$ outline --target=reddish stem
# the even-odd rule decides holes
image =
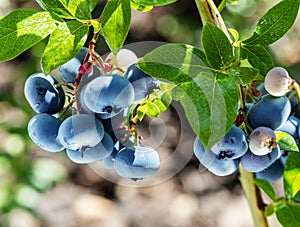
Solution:
[[[99,30],[95,32],[90,42],[89,43],[89,50],[84,59],[82,63],[82,64],[87,63],[91,56],[92,59],[92,62],[94,62],[101,57],[95,54],[95,46],[100,34],[100,30]],[[82,74],[78,72],[78,74],[75,79],[74,85],[75,91],[75,95],[77,92],[79,84],[80,83],[82,78]],[[102,20],[102,13],[97,20],[99,24]],[[110,0],[107,0],[106,5],[108,4]],[[102,69],[104,69],[103,65],[101,68]]]
[[[99,66],[99,61],[100,63],[100,67],[103,71],[104,68],[102,64],[103,62],[102,60],[98,60],[102,58],[96,54],[95,53],[95,46],[100,34],[100,30],[99,30],[95,32],[90,42],[89,41],[89,46],[88,48],[89,50],[84,59],[82,63],[82,65],[83,65],[88,62],[91,57],[92,63],[92,64],[96,62],[97,60],[97,66]],[[80,105],[78,99],[79,93],[78,88],[80,83],[82,79],[83,74],[79,72],[78,73],[74,82],[75,100],[75,108],[78,114],[80,111],[79,109]],[[99,24],[102,20],[102,13],[97,20]],[[109,0],[107,0],[106,5],[109,3]]]

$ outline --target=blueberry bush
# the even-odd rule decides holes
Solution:
[[[299,190],[300,186],[300,156],[299,152],[300,122],[299,106],[300,92],[299,86],[287,70],[277,64],[266,48],[281,38],[288,32],[295,22],[300,5],[300,0],[282,0],[266,12],[258,21],[251,36],[240,40],[239,31],[229,27],[222,17],[221,10],[228,4],[237,4],[239,1],[223,0],[217,7],[213,0],[195,0],[195,5],[202,20],[201,35],[201,48],[183,43],[173,43],[163,44],[138,57],[134,52],[123,47],[130,28],[132,9],[146,13],[154,7],[162,7],[173,3],[177,0],[107,0],[98,18],[93,18],[92,13],[99,0],[36,0],[42,10],[19,8],[0,18],[0,61],[4,62],[15,58],[44,39],[48,41],[40,57],[41,71],[29,76],[24,85],[24,93],[30,107],[37,114],[28,121],[28,135],[37,146],[48,152],[65,152],[71,161],[80,164],[101,162],[105,168],[113,170],[120,177],[138,182],[155,176],[159,173],[161,165],[160,153],[154,148],[144,145],[142,136],[138,133],[138,124],[147,116],[155,119],[175,101],[180,103],[196,138],[193,147],[194,154],[202,166],[217,176],[226,176],[238,172],[240,181],[250,206],[255,226],[268,226],[267,216],[275,215],[282,226],[300,226]],[[100,36],[104,39],[111,52],[105,56],[100,56],[95,49]],[[277,197],[272,183],[283,175],[284,197]],[[268,205],[262,201],[261,192],[266,194],[271,201]],[[59,68],[60,78],[56,78],[50,73]]]

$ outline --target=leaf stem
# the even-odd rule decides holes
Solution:
[[[135,138],[134,146],[138,146],[139,144],[139,137],[137,132],[136,125],[139,120],[138,115],[136,115],[131,119],[130,124],[130,130],[132,134]]]
[[[239,86],[240,98],[240,107],[241,105],[240,109],[242,110],[244,117],[246,117],[246,108],[245,97],[243,87],[244,86],[240,84]]]
[[[228,0],[222,0],[218,7],[218,11],[220,12],[225,8],[227,1]]]
[[[240,181],[244,192],[250,206],[255,226],[258,227],[268,227],[268,225],[266,217],[264,213],[265,204],[263,203],[260,191],[259,190],[254,183],[254,173],[247,172],[242,166],[239,167],[240,175]]]
[[[292,87],[295,91],[298,101],[300,100],[300,87],[298,83],[294,80],[292,83]]]
[[[74,99],[73,97],[68,104],[60,114],[59,113],[58,119],[61,119],[66,112],[73,106],[75,100]]]

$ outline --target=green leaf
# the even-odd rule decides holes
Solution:
[[[263,179],[259,179],[258,178],[254,179],[255,186],[256,185],[265,192],[268,197],[273,201],[275,202],[276,200],[276,194],[274,189],[271,184],[267,181]]]
[[[255,45],[266,46],[271,44],[279,39],[290,29],[294,22],[297,16],[299,8],[300,0],[285,0],[280,2],[269,10],[259,21],[256,26],[254,34],[248,39],[243,42],[248,45]]]
[[[84,0],[36,0],[36,1],[43,9],[55,14],[60,17],[69,19],[73,19],[75,18],[85,20],[91,19],[91,15],[90,13],[92,5],[92,4],[96,3],[91,0],[88,1]]]
[[[144,116],[145,114],[151,117],[157,118],[160,114],[161,113],[159,107],[155,104],[151,102],[147,102],[142,105],[140,105],[137,109],[138,113],[138,117],[139,116]],[[141,120],[140,117],[139,118],[139,120]]]
[[[87,0],[88,4],[89,4],[90,12],[92,12],[95,8],[96,7],[99,0]]]
[[[264,213],[266,217],[269,216],[273,215],[275,211],[274,206],[275,205],[271,204],[267,206],[266,205],[264,212]]]
[[[170,84],[160,82],[159,89],[154,89],[152,93],[150,94],[149,98],[139,104],[141,105],[145,105],[146,102],[150,102],[154,104],[159,111],[159,114],[154,114],[157,115],[156,117],[161,113],[165,111],[169,106],[172,100],[172,95],[171,97],[172,89],[175,87],[173,86],[168,85]],[[154,117],[153,115],[152,117]]]
[[[207,151],[209,149],[225,135],[232,126],[237,114],[239,93],[235,82],[230,76],[222,74],[212,75],[205,73],[199,73],[195,79],[189,83],[183,83],[178,86],[187,94],[181,101],[188,119],[193,129],[203,143]]]
[[[282,225],[284,227],[293,227],[300,226],[300,209],[299,205],[296,204],[291,202],[286,202],[288,203],[280,204],[280,205],[276,207],[276,215],[278,220]]]
[[[293,200],[299,203],[300,203],[300,189],[293,198]]]
[[[177,85],[176,89],[180,89],[182,94],[180,101],[184,108],[187,117],[193,129],[204,145],[207,150],[211,148],[214,144],[222,138],[231,127],[235,119],[237,113],[239,93],[235,82],[231,76],[220,74],[213,74],[206,66],[202,59],[201,52],[196,48],[188,45],[178,44],[166,44],[145,55],[139,62],[139,67],[149,75],[165,82]]]
[[[153,6],[149,6],[141,4],[134,0],[131,0],[131,8],[135,10],[143,12],[147,12],[153,9]]]
[[[35,0],[40,6],[43,9],[60,17],[65,18],[72,19],[74,18],[70,12],[66,9],[60,1],[61,0]]]
[[[300,153],[296,152],[291,152],[288,157],[284,168],[284,185],[285,193],[288,198],[294,197],[298,192],[300,189]]]
[[[73,20],[65,23],[61,23],[57,28],[51,35],[48,43],[44,51],[41,62],[43,71],[46,75],[56,68],[69,60],[77,54],[83,46],[87,38],[88,32],[88,26],[78,21]]]
[[[216,26],[211,23],[207,22],[204,26],[202,34],[202,41],[203,47],[205,51],[209,65],[215,69],[222,69],[225,67],[230,65],[233,59],[233,49],[231,44],[227,37],[222,30],[221,30]]]
[[[233,41],[234,40],[236,42],[237,42],[239,38],[239,34],[238,31],[232,28],[228,28],[229,33]]]
[[[227,3],[234,5],[238,5],[239,3],[239,1],[237,0],[227,0]]]
[[[161,96],[154,99],[153,104],[154,104],[159,108],[160,112],[161,113],[165,111],[169,106],[172,100],[172,99],[171,95],[167,93],[163,93]],[[151,99],[151,96],[150,97]]]
[[[271,56],[268,52],[264,47],[254,46],[250,46],[246,45],[248,46],[242,46],[241,51],[245,58],[247,58],[249,62],[252,66],[260,71],[261,75],[266,75],[270,69],[272,69],[274,66],[273,58]]]
[[[101,34],[105,39],[109,47],[113,52],[117,52],[123,45],[129,31],[131,18],[131,13],[130,0],[117,0],[113,1],[109,1],[103,11],[102,16],[102,25]]]
[[[0,61],[4,61],[12,59],[19,55],[23,52],[36,44],[45,38],[55,30],[56,26],[56,20],[54,20],[48,12],[41,12],[36,10],[30,9],[18,9],[5,16],[0,19]]]
[[[157,117],[168,108],[172,100],[171,92],[173,87],[169,86],[165,83],[161,83],[160,85],[160,89],[154,89],[154,91],[150,94],[149,98],[142,102],[138,108],[138,113],[140,122],[143,118],[145,114],[146,114],[151,117]]]
[[[93,27],[94,31],[93,29],[94,33],[98,32],[101,28],[101,23],[100,23],[96,20],[89,20],[88,23],[90,23]]]
[[[161,6],[170,4],[175,2],[178,0],[133,0],[133,2],[135,2],[137,4],[147,6]]]
[[[280,150],[293,151],[298,151],[299,153],[299,150],[295,140],[291,135],[285,132],[279,131],[275,131],[276,139],[276,141],[280,148]]]
[[[230,68],[229,70],[229,74],[232,75],[235,80],[240,84],[245,85],[250,83],[255,80],[259,80],[263,79],[261,75],[259,74],[259,70],[254,68],[246,67],[238,67],[236,68]]]
[[[137,114],[139,121],[142,121],[144,117],[146,114],[145,108],[143,107],[144,108],[140,108],[140,105],[137,110]]]

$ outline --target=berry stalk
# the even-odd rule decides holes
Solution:
[[[96,30],[98,31],[94,31],[93,37],[89,43],[89,50],[84,59],[82,63],[82,66],[89,61],[90,57],[92,59],[92,63],[93,61],[104,73],[104,68],[102,59],[101,58],[101,57],[96,54],[94,49],[100,34],[100,29]],[[75,91],[76,92],[78,88],[80,82],[82,78],[82,75],[83,73],[79,71],[74,83]],[[102,18],[102,13],[97,20],[98,23],[101,24]],[[106,5],[109,3],[109,0],[107,0]]]
[[[295,90],[298,100],[300,100],[300,87],[298,83],[294,80],[291,85],[291,87]]]
[[[104,64],[102,58],[95,53],[95,46],[100,34],[100,29],[96,30],[98,31],[94,31],[94,33],[92,39],[90,40],[88,49],[89,49],[84,59],[76,77],[74,82],[75,100],[75,108],[78,113],[80,112],[79,107],[80,106],[78,102],[79,91],[78,90],[79,85],[82,79],[83,74],[86,74],[82,72],[84,70],[81,70],[84,65],[91,62],[88,61],[91,59],[93,64],[94,64],[101,69],[102,73],[104,73],[105,72],[103,64]],[[97,20],[98,23],[101,24],[102,18],[102,13]],[[89,64],[89,68],[86,69],[87,72],[92,66],[92,64]],[[107,0],[106,2],[106,6],[109,2],[109,0]]]

